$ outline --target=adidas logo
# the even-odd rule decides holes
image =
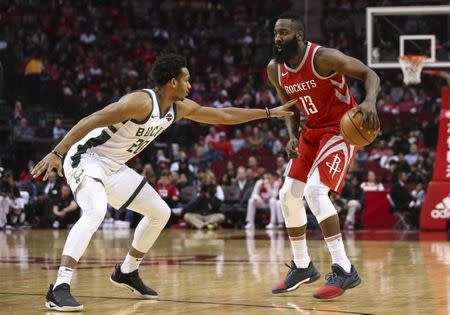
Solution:
[[[442,201],[437,204],[431,212],[431,217],[434,219],[450,219],[450,193],[449,195],[442,200]]]

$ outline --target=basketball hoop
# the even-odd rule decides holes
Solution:
[[[398,58],[403,74],[403,80],[406,85],[413,84],[419,84],[421,81],[420,75],[427,57],[422,55],[403,55]]]

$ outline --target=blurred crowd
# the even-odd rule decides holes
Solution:
[[[3,171],[0,200],[0,227],[16,225],[70,227],[80,214],[68,187],[53,173],[49,182],[31,179],[30,172],[35,164],[67,131],[78,119],[99,109],[131,90],[154,86],[149,75],[154,58],[162,52],[173,51],[187,56],[192,78],[191,98],[203,105],[217,107],[274,107],[278,100],[266,77],[265,68],[271,57],[273,18],[290,7],[290,1],[166,1],[160,3],[141,1],[49,1],[45,2],[17,0],[2,8],[5,18],[0,21],[0,59],[4,69],[6,104],[0,112],[2,141],[1,166],[11,171]],[[235,126],[207,126],[181,120],[128,164],[144,176],[174,210],[170,225],[188,224],[198,228],[214,228],[220,225],[251,228],[265,226],[269,229],[281,227],[283,221],[278,195],[287,161],[283,148],[289,139],[283,120],[270,120]],[[371,190],[402,190],[402,200],[392,199],[393,208],[410,211],[409,225],[416,228],[418,214],[434,163],[440,98],[436,86],[405,87],[398,73],[380,72],[382,82],[378,106],[383,130],[374,144],[360,150],[350,170],[341,196],[332,196],[345,228],[352,229],[361,227],[360,215],[364,208],[364,192]],[[335,0],[322,7],[322,37],[314,40],[365,61],[363,22],[365,1]],[[110,208],[109,216],[113,219],[127,220],[132,227],[140,217],[130,212],[120,213]],[[365,90],[360,82],[349,80],[350,87],[357,100],[363,100]],[[318,227],[312,217],[310,227]]]

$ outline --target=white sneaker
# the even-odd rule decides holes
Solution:
[[[271,223],[265,226],[267,227],[264,228],[269,229],[276,229],[276,225],[273,223]]]
[[[245,225],[245,229],[247,230],[251,230],[255,229],[255,226],[253,222],[249,222]]]

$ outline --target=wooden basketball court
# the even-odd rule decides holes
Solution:
[[[161,295],[158,301],[142,300],[125,290],[110,284],[109,277],[115,264],[121,262],[129,245],[132,231],[108,230],[96,233],[74,276],[72,287],[73,294],[85,307],[84,314],[226,314],[230,313],[261,314],[293,313],[300,314],[450,314],[450,246],[448,233],[386,232],[377,231],[345,233],[347,253],[356,266],[362,279],[360,286],[331,301],[319,301],[312,297],[313,291],[323,284],[325,275],[330,269],[330,257],[319,233],[311,231],[309,240],[310,255],[322,275],[322,279],[288,294],[275,296],[271,294],[271,287],[283,279],[287,271],[283,264],[291,259],[290,245],[284,231],[269,231],[258,230],[253,233],[224,230],[213,232],[168,229],[164,231],[149,255],[144,261],[140,273],[146,283]],[[45,309],[44,304],[48,284],[54,280],[67,231],[49,230],[0,231],[0,314],[56,314]]]

